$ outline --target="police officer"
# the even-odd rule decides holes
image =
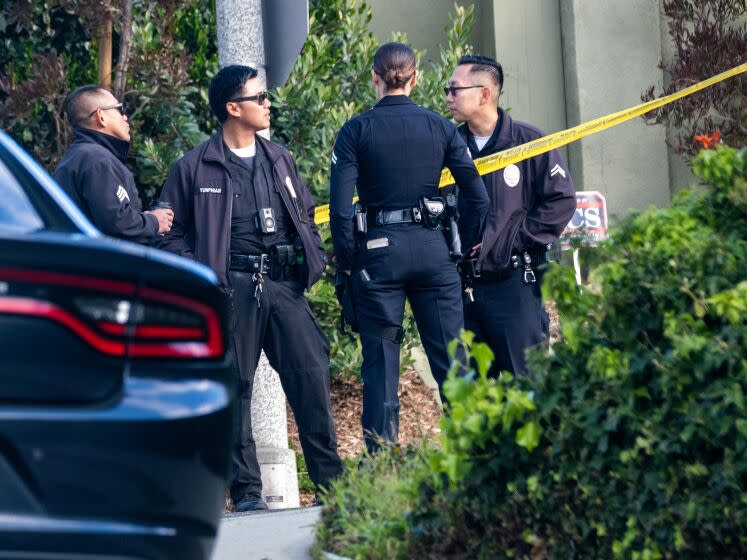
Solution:
[[[54,178],[95,225],[103,232],[113,236],[134,241],[147,242],[156,234],[169,232],[174,214],[169,208],[142,212],[138,193],[132,173],[125,167],[130,141],[130,128],[124,106],[107,90],[95,85],[85,85],[68,94],[64,104],[66,115],[73,129],[73,142],[54,171]]]
[[[262,487],[251,420],[251,399],[255,372],[262,349],[278,374],[299,428],[301,443],[311,479],[319,487],[325,486],[343,470],[339,456],[329,394],[329,345],[304,297],[304,289],[312,286],[322,274],[327,259],[314,220],[314,203],[288,150],[256,134],[270,125],[270,103],[265,90],[261,90],[255,68],[236,65],[222,68],[213,78],[208,91],[210,105],[222,125],[221,131],[180,159],[170,171],[160,199],[172,203],[175,216],[173,230],[160,242],[163,248],[206,264],[214,270],[225,290],[232,295],[234,348],[240,381],[241,427],[233,458],[234,471],[230,491],[235,511],[268,509],[261,495]]]
[[[525,350],[547,339],[549,332],[549,321],[541,298],[540,283],[548,245],[556,241],[575,211],[575,189],[567,166],[556,149],[546,153],[483,176],[490,199],[490,209],[481,242],[466,262],[465,327],[476,334],[476,340],[487,342],[496,356],[490,374],[495,375],[504,370],[520,374],[527,374]],[[490,57],[468,55],[461,58],[445,89],[448,106],[455,120],[464,123],[458,128],[475,159],[525,143],[544,136],[539,129],[511,118],[498,104],[503,85],[502,66]]]
[[[396,442],[398,429],[398,400],[399,358],[405,297],[409,300],[435,378],[441,386],[450,365],[447,343],[458,336],[463,323],[459,276],[439,221],[439,180],[443,166],[450,168],[460,187],[459,207],[461,211],[459,226],[462,244],[468,248],[478,241],[488,203],[487,194],[464,143],[452,122],[413,103],[408,96],[417,81],[416,63],[413,51],[402,43],[389,43],[380,47],[375,55],[371,79],[379,101],[372,109],[348,121],[339,132],[331,159],[331,228],[338,269],[350,274],[356,311],[358,315],[363,356],[363,429],[368,450],[375,451],[378,437],[387,442]],[[361,226],[355,236],[351,219],[353,190],[356,186],[362,205],[358,210]]]

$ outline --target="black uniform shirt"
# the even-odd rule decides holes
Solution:
[[[224,145],[227,167],[232,178],[233,190],[233,203],[232,207],[230,252],[253,255],[268,254],[272,245],[288,243],[294,228],[289,215],[272,179],[272,167],[262,148],[258,147],[255,158],[241,158]],[[273,234],[264,234],[257,225],[258,208],[271,208],[276,222],[277,231]],[[244,160],[253,160],[248,163]]]
[[[437,196],[442,167],[450,168],[460,188],[459,204],[461,241],[465,247],[471,247],[478,240],[488,205],[487,193],[467,150],[466,144],[450,121],[415,104],[405,95],[384,96],[372,109],[348,121],[339,132],[332,155],[330,195],[330,216],[332,235],[339,267],[346,270],[351,268],[354,243],[351,220],[353,191],[357,184],[358,196],[368,210],[417,207],[420,196]]]

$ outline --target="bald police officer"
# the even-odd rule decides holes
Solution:
[[[139,242],[147,242],[156,235],[169,232],[174,214],[169,208],[143,212],[133,175],[125,165],[130,144],[130,127],[123,103],[118,102],[112,93],[96,85],[86,85],[75,90],[65,99],[65,112],[73,130],[73,141],[54,171],[54,178],[94,224],[103,232],[112,236]]]

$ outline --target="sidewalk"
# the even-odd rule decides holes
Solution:
[[[259,513],[255,512],[226,515],[221,524],[212,560],[305,560],[310,559],[308,552],[313,542],[313,529],[320,516],[322,507],[309,507],[286,510],[278,510]]]

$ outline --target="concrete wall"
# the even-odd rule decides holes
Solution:
[[[505,80],[501,106],[510,109],[512,117],[528,122],[548,132],[555,132],[566,128],[565,90],[560,22],[560,8],[558,0],[494,0],[493,5],[493,18],[495,57],[503,65]]]
[[[692,172],[685,158],[670,149],[668,152],[668,159],[670,178],[670,193],[673,194],[677,191],[697,183],[697,179]],[[676,49],[667,28],[667,18],[663,15],[663,11],[660,8],[660,29],[662,48],[662,55],[661,57],[663,61],[671,61],[674,57],[676,53]],[[676,127],[668,127],[666,132],[667,140],[673,144],[677,131]],[[668,86],[670,82],[667,75],[663,75],[664,86]]]
[[[662,73],[657,67],[662,53],[660,27],[659,0],[560,0],[568,125],[574,125],[640,103],[639,94],[651,84],[661,85]],[[669,181],[669,157],[667,152],[665,127],[648,126],[639,118],[572,144],[569,149],[572,170],[578,190],[599,190],[606,196],[609,216],[620,216],[634,208],[641,209],[650,205],[665,206],[670,202]]]
[[[368,0],[373,12],[370,29],[381,43],[391,40],[393,31],[406,33],[410,45],[417,49],[426,50],[425,61],[438,60],[439,44],[445,44],[446,40],[444,29],[450,22],[450,18],[453,14],[454,0]],[[495,57],[494,27],[493,22],[493,8],[494,0],[459,0],[458,3],[463,6],[475,5],[473,29],[469,39],[476,52]]]

